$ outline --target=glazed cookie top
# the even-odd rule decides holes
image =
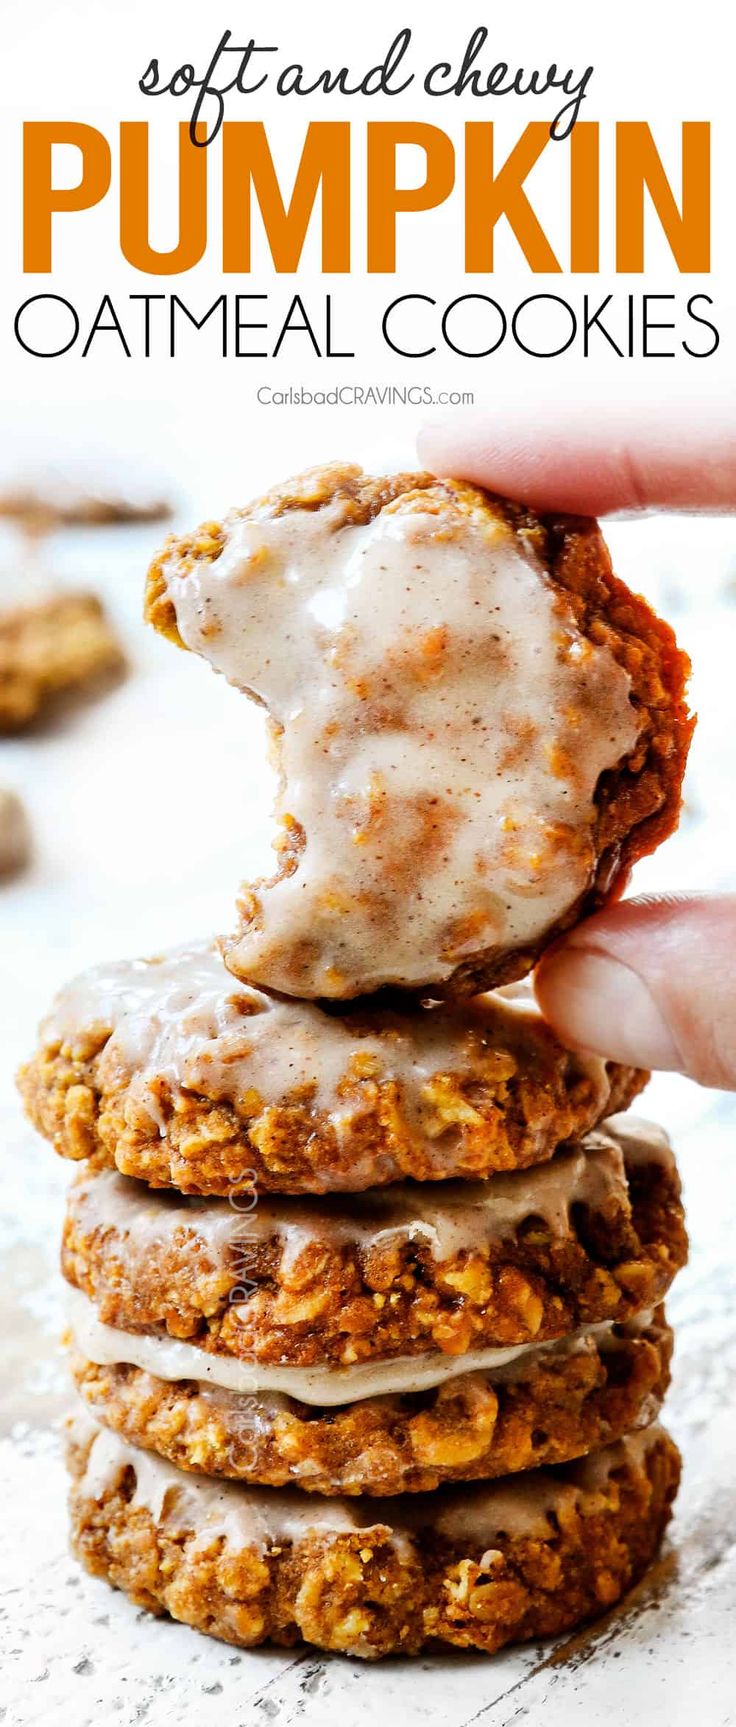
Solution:
[[[105,1324],[99,1318],[93,1301],[72,1286],[66,1294],[70,1341],[80,1356],[101,1366],[130,1365],[167,1382],[186,1381],[240,1396],[257,1396],[259,1409],[282,1409],[290,1396],[307,1405],[328,1409],[371,1399],[423,1393],[460,1379],[463,1385],[492,1378],[494,1385],[523,1377],[539,1365],[594,1355],[611,1356],[621,1349],[623,1340],[641,1335],[654,1324],[652,1313],[646,1310],[623,1327],[610,1320],[577,1329],[561,1339],[473,1351],[460,1356],[443,1355],[441,1351],[339,1367],[273,1365],[205,1351],[197,1344],[162,1334],[145,1333]]]
[[[493,1176],[485,1182],[407,1183],[347,1197],[263,1199],[258,1193],[206,1200],[158,1192],[109,1170],[86,1175],[70,1187],[62,1250],[62,1269],[67,1281],[90,1298],[105,1325],[195,1341],[203,1350],[278,1367],[342,1366],[438,1351],[481,1367],[473,1352],[543,1342],[606,1320],[624,1321],[660,1302],[686,1252],[678,1179],[669,1143],[659,1129],[623,1118],[537,1169]]]
[[[151,480],[149,466],[125,461],[118,452],[107,464],[98,460],[90,453],[71,452],[60,458],[27,453],[20,460],[4,458],[0,467],[0,516],[16,519],[30,526],[91,525],[165,521],[171,514],[171,505],[163,489]]]
[[[582,1134],[640,1089],[646,1075],[566,1050],[542,1020],[530,990],[523,986],[463,1003],[452,1012],[441,1004],[401,1011],[368,1003],[338,1011],[273,995],[234,980],[214,945],[201,944],[142,961],[122,961],[95,968],[62,989],[40,1033],[41,1054],[20,1079],[31,1117],[66,1156],[104,1146],[122,1172],[204,1193],[230,1191],[238,1181],[285,1191],[361,1190],[406,1176],[437,1179],[541,1162],[565,1139]],[[82,1081],[97,1101],[96,1144],[75,1133]],[[225,1104],[232,1113],[220,1120],[211,1107]]]
[[[624,833],[667,810],[671,827],[688,731],[684,711],[672,712],[682,694],[682,669],[669,632],[615,580],[597,525],[582,521],[551,523],[461,484],[421,474],[371,479],[352,466],[317,470],[184,540],[170,539],[149,573],[148,617],[268,708],[279,769],[279,873],[242,894],[242,932],[228,946],[227,961],[235,974],[293,996],[347,998],[391,985],[442,994],[523,975],[552,932],[573,919],[596,884],[609,892]],[[647,783],[640,809],[628,805],[601,877],[601,861],[609,836],[601,825],[601,786],[624,769],[651,770],[651,707],[659,709],[656,750],[670,759],[675,785]]]
[[[279,1273],[283,1279],[311,1246],[328,1246],[334,1251],[350,1243],[365,1251],[421,1243],[431,1258],[441,1264],[511,1237],[529,1217],[539,1220],[553,1238],[563,1239],[570,1234],[572,1213],[581,1205],[600,1212],[630,1209],[628,1183],[631,1171],[641,1164],[657,1164],[674,1174],[675,1158],[665,1132],[655,1125],[627,1115],[616,1118],[537,1170],[497,1175],[485,1182],[447,1182],[439,1189],[432,1184],[408,1183],[344,1198],[262,1199],[258,1194],[238,1196],[232,1203],[148,1191],[144,1186],[108,1170],[83,1178],[69,1194],[73,1210],[86,1231],[115,1229],[125,1241],[126,1261],[131,1275],[165,1244],[174,1242],[194,1260],[203,1246],[213,1264],[226,1263],[241,1243],[279,1242]]]
[[[481,1546],[503,1534],[515,1539],[546,1540],[571,1511],[602,1510],[601,1500],[615,1471],[641,1468],[650,1449],[663,1438],[663,1430],[656,1424],[577,1462],[551,1470],[537,1470],[498,1484],[444,1489],[443,1493],[384,1500],[318,1499],[294,1489],[260,1489],[188,1475],[152,1454],[129,1445],[116,1434],[100,1429],[85,1415],[78,1416],[71,1433],[80,1460],[79,1493],[96,1501],[117,1489],[126,1470],[133,1469],[136,1481],[130,1508],[143,1508],[172,1531],[196,1532],[204,1540],[222,1538],[228,1545],[266,1550],[278,1539],[296,1543],[309,1537],[385,1527],[386,1539],[400,1545],[414,1532],[426,1527],[449,1539],[471,1539]]]

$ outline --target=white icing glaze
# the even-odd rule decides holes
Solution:
[[[536,1470],[508,1481],[389,1499],[323,1498],[293,1489],[260,1489],[183,1473],[154,1454],[138,1450],[113,1433],[80,1420],[76,1436],[80,1441],[91,1428],[95,1434],[78,1491],[94,1501],[116,1487],[126,1469],[135,1470],[136,1485],[130,1505],[147,1509],[154,1521],[170,1531],[191,1532],[203,1546],[221,1537],[233,1548],[254,1547],[261,1552],[282,1540],[297,1542],[309,1536],[380,1530],[396,1545],[407,1549],[412,1536],[426,1529],[469,1543],[469,1555],[501,1536],[545,1539],[550,1533],[549,1514],[576,1503],[584,1511],[591,1496],[603,1490],[612,1472],[626,1464],[639,1467],[663,1430],[655,1425],[558,1472]]]
[[[486,1181],[402,1184],[361,1195],[313,1198],[242,1196],[236,1206],[225,1200],[183,1197],[169,1190],[154,1191],[110,1169],[81,1180],[70,1190],[70,1204],[82,1230],[114,1228],[124,1243],[127,1263],[132,1266],[155,1246],[175,1242],[180,1261],[204,1248],[213,1265],[229,1260],[246,1264],[253,1245],[273,1238],[281,1242],[283,1275],[312,1241],[340,1244],[354,1242],[363,1248],[408,1240],[422,1244],[437,1261],[449,1259],[464,1251],[483,1250],[491,1240],[507,1237],[528,1217],[540,1217],[554,1236],[563,1237],[569,1232],[571,1206],[585,1204],[596,1210],[608,1205],[630,1210],[624,1157],[616,1134],[599,1128],[570,1150],[559,1152],[549,1163],[527,1171],[495,1174]],[[649,1151],[644,1137],[636,1153],[637,1160],[673,1161],[666,1138],[656,1128]]]
[[[594,1497],[605,1489],[612,1473],[627,1464],[640,1469],[650,1448],[663,1435],[663,1429],[655,1424],[629,1435],[615,1443],[562,1468],[558,1474],[542,1468],[471,1490],[450,1491],[447,1496],[447,1507],[442,1506],[434,1523],[436,1529],[447,1536],[485,1544],[504,1534],[543,1539],[550,1534],[549,1515],[577,1506],[584,1514]]]
[[[374,1526],[379,1520],[355,1510],[350,1500],[318,1500],[314,1503],[296,1490],[242,1489],[229,1483],[183,1473],[151,1453],[131,1447],[110,1431],[99,1429],[92,1445],[81,1491],[95,1500],[116,1483],[127,1466],[135,1469],[136,1485],[130,1506],[147,1508],[155,1522],[172,1531],[195,1531],[202,1545],[222,1537],[232,1548],[255,1547],[261,1551],[280,1539],[296,1542],[313,1532],[345,1531]]]
[[[164,1334],[134,1333],[102,1323],[97,1317],[93,1303],[78,1290],[69,1289],[69,1316],[75,1345],[81,1355],[100,1366],[129,1364],[166,1381],[193,1380],[248,1398],[272,1393],[318,1407],[333,1407],[376,1397],[408,1394],[432,1388],[458,1378],[479,1374],[485,1379],[507,1379],[529,1371],[542,1356],[579,1354],[618,1343],[612,1337],[613,1321],[580,1330],[558,1342],[474,1351],[454,1357],[435,1352],[343,1367],[283,1367],[216,1354]]]
[[[634,1167],[642,1166],[652,1162],[659,1162],[668,1167],[674,1167],[672,1148],[666,1132],[662,1127],[630,1112],[622,1112],[608,1118],[605,1125],[608,1132],[614,1134],[620,1145],[627,1165]]]
[[[43,1042],[71,1047],[90,1026],[110,1027],[111,1034],[97,1063],[99,1088],[126,1088],[125,1114],[131,1124],[144,1117],[162,1129],[160,1095],[162,1085],[174,1094],[188,1090],[216,1101],[227,1100],[254,1116],[264,1107],[295,1099],[327,1115],[339,1143],[372,1105],[374,1089],[360,1084],[361,1079],[399,1085],[402,1107],[428,1161],[439,1174],[450,1166],[459,1134],[431,1083],[437,1075],[470,1073],[481,1080],[485,1063],[492,1074],[500,1052],[510,1052],[521,1072],[532,1070],[550,1041],[530,989],[482,997],[451,1012],[440,1006],[402,1013],[374,1008],[357,1014],[327,1012],[313,1003],[273,997],[233,979],[215,948],[202,944],[148,960],[116,962],[94,968],[62,989],[41,1031]],[[607,1094],[606,1065],[601,1057],[567,1054],[571,1085],[585,1076],[591,1089],[591,1121],[604,1107]],[[363,1156],[351,1146],[350,1186],[360,1192],[376,1178],[376,1153]],[[541,1147],[548,1142],[549,1127],[540,1109],[537,1130],[529,1122],[526,1136]],[[473,1113],[469,1102],[464,1105],[464,1124]]]
[[[171,554],[162,575],[182,640],[236,686],[266,704],[276,731],[282,779],[276,810],[300,827],[306,842],[294,872],[259,888],[255,913],[227,960],[238,974],[291,995],[337,997],[367,993],[387,983],[426,987],[484,949],[532,945],[578,898],[590,882],[594,859],[590,830],[597,779],[632,750],[639,729],[627,675],[608,649],[583,638],[530,541],[490,515],[463,514],[445,494],[439,515],[430,496],[384,508],[367,526],[345,523],[339,501],[320,509],[227,518],[221,555],[184,571]]]

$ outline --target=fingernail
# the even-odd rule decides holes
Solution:
[[[675,1041],[647,985],[634,970],[611,957],[572,946],[559,949],[542,963],[536,989],[542,1010],[563,1040],[630,1065],[662,1070],[677,1070],[681,1064]]]

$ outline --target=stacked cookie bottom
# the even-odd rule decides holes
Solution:
[[[442,1643],[493,1651],[510,1640],[561,1632],[610,1607],[647,1568],[668,1518],[680,1471],[676,1448],[656,1420],[668,1381],[672,1339],[661,1303],[687,1252],[677,1173],[663,1133],[620,1113],[646,1076],[565,1052],[526,1002],[490,996],[464,1010],[359,1008],[339,1015],[233,983],[216,954],[204,950],[90,975],[60,998],[20,1083],[32,1118],[63,1154],[86,1161],[69,1195],[61,1262],[71,1290],[71,1366],[83,1405],[70,1433],[73,1540],[81,1560],[143,1605],[245,1646],[268,1639],[372,1656]]]

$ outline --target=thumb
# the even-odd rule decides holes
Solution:
[[[703,1085],[736,1089],[736,894],[712,897],[678,896],[627,901],[586,921],[557,943],[541,961],[535,977],[536,993],[543,1013],[563,1041],[630,1065],[685,1073]]]

